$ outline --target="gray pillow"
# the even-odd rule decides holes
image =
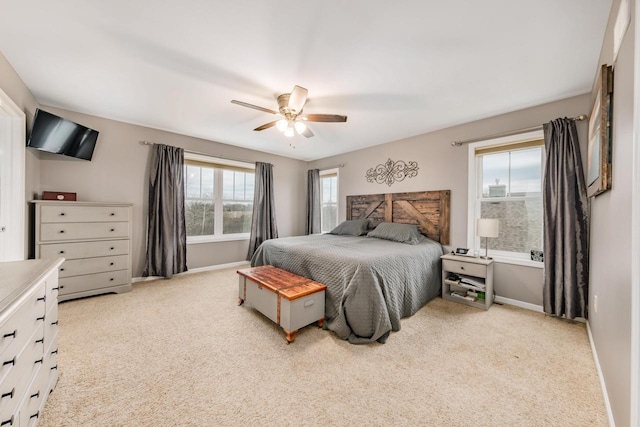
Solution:
[[[357,220],[347,220],[343,222],[333,229],[329,234],[342,235],[346,235],[359,236],[367,234],[369,226],[369,219],[359,219]]]
[[[425,238],[418,230],[417,225],[382,222],[372,231],[367,234],[368,237],[372,237],[410,244],[417,244]]]

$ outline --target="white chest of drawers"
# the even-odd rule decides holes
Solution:
[[[0,426],[36,426],[48,396],[55,386],[58,378],[57,354],[58,314],[57,295],[59,286],[58,281],[58,268],[63,263],[63,258],[0,263]]]
[[[127,292],[131,290],[131,204],[125,203],[74,202],[66,201],[39,201],[32,201],[35,205],[35,258],[63,257],[67,260],[59,268],[60,284],[59,300],[64,301],[70,299],[114,292]]]

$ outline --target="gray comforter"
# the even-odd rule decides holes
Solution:
[[[401,330],[400,319],[412,315],[428,301],[440,293],[441,286],[440,257],[443,252],[440,244],[428,239],[416,245],[412,245],[374,238],[324,234],[274,239],[263,242],[251,259],[251,266],[272,265],[327,285],[325,312],[325,326],[343,339],[347,339],[352,343],[385,342],[391,331]]]

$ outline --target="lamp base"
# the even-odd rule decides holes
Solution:
[[[485,256],[480,256],[481,259],[489,260],[492,259],[492,258],[488,256],[488,239],[489,238],[485,237]]]

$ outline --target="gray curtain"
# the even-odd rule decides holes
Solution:
[[[306,235],[321,233],[321,202],[320,173],[319,169],[308,170],[307,183],[307,195],[306,218]]]
[[[253,209],[251,231],[247,259],[250,260],[258,247],[263,241],[279,237],[278,236],[275,211],[273,184],[273,165],[268,163],[256,162],[255,177],[255,183]]]
[[[573,319],[577,317],[588,318],[588,201],[577,133],[574,120],[565,118],[554,120],[544,125],[544,133],[546,152],[546,166],[543,189],[544,231],[544,282],[543,295],[544,311],[549,314]]]
[[[175,274],[187,271],[186,260],[186,238],[184,188],[184,149],[160,144],[152,145],[150,173],[149,190],[147,246],[145,266],[143,276],[159,276],[170,278]]]

